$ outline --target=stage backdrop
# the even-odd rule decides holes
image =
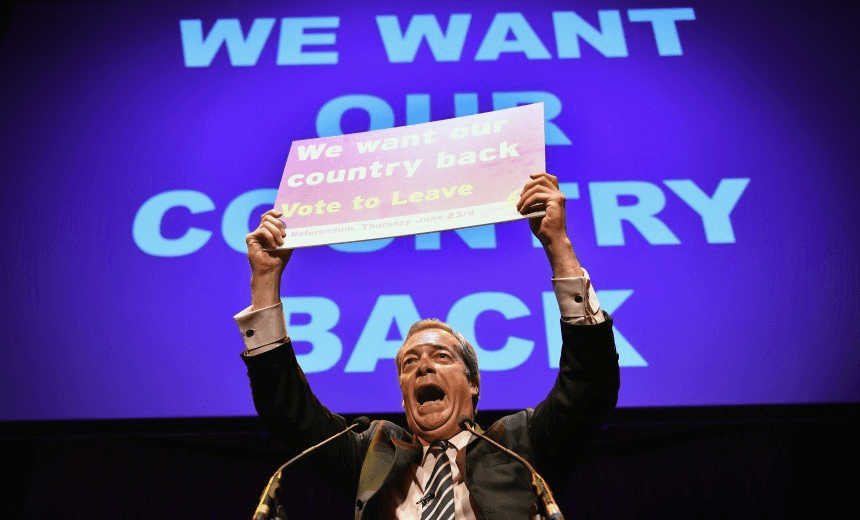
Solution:
[[[0,365],[1,419],[7,420],[248,415],[254,413],[233,315],[249,304],[249,275],[243,237],[273,203],[291,141],[430,121],[536,102],[546,104],[547,169],[558,176],[567,197],[569,233],[607,311],[613,315],[622,368],[621,407],[859,401],[858,251],[858,12],[851,2],[673,1],[484,2],[481,7],[455,2],[116,1],[17,3],[0,47],[2,210],[3,361]],[[392,358],[409,324],[420,317],[446,318],[479,346],[483,377],[481,409],[513,409],[537,404],[554,381],[559,345],[558,315],[545,258],[524,221],[452,232],[295,251],[282,287],[289,329],[311,383],[323,402],[338,412],[397,411],[401,402]]]

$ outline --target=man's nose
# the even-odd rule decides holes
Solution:
[[[435,369],[431,360],[428,356],[423,356],[418,360],[417,375],[424,375],[428,373],[435,373]]]

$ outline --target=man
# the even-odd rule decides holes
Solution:
[[[356,490],[355,519],[395,518],[436,519],[526,519],[534,509],[535,500],[526,468],[498,449],[458,427],[460,416],[473,418],[480,391],[480,377],[473,347],[446,324],[428,319],[414,325],[395,359],[409,431],[385,421],[374,421],[365,434],[349,434],[330,444],[316,460],[341,486]],[[563,344],[558,378],[548,397],[536,407],[500,419],[485,434],[529,460],[551,485],[563,484],[597,427],[616,404],[619,385],[618,357],[615,351],[611,319],[601,311],[586,272],[581,267],[566,232],[565,201],[555,177],[544,173],[531,175],[516,206],[524,214],[545,210],[545,216],[528,221],[543,246],[553,270],[553,282],[561,310]],[[273,250],[284,242],[285,230],[274,209],[263,215],[260,226],[246,238],[252,271],[252,305],[235,317],[246,342],[243,358],[248,368],[256,410],[284,444],[299,451],[345,429],[344,420],[328,411],[312,393],[294,355],[286,331],[280,299],[280,277],[292,251]]]

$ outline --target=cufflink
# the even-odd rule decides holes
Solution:
[[[256,332],[252,329],[250,329],[245,332],[245,336],[249,338],[253,336],[255,333]]]

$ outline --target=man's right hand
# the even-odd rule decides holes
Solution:
[[[282,212],[272,209],[262,215],[260,225],[252,232],[245,236],[248,249],[248,257],[252,272],[251,284],[252,288],[252,306],[254,310],[274,305],[280,301],[280,277],[291,256],[293,249],[276,249],[283,244],[286,233],[285,226],[278,218],[282,216]]]

